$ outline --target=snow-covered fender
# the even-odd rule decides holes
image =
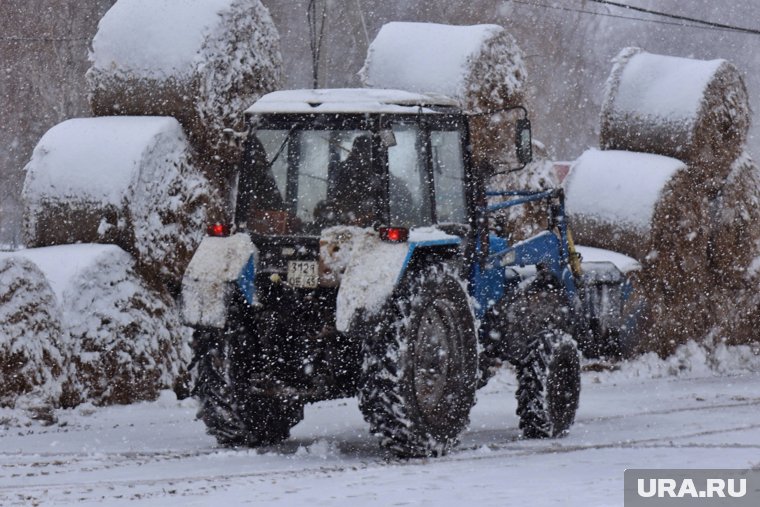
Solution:
[[[376,234],[367,233],[352,245],[352,251],[341,280],[337,298],[336,317],[336,327],[338,331],[347,332],[355,314],[360,309],[371,315],[379,311],[394,289],[402,279],[417,251],[424,249],[458,246],[462,241],[459,237],[448,235],[432,228],[411,230],[408,243],[390,243],[382,241]]]
[[[224,328],[232,295],[237,285],[249,304],[255,304],[255,287],[253,283],[258,253],[248,234],[236,234],[229,237],[206,237],[198,247],[183,277],[181,303],[182,317],[185,324],[195,327],[205,327]]]

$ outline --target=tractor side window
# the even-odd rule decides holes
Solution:
[[[466,210],[463,156],[459,130],[449,131],[431,131],[431,141],[432,157],[435,188],[436,214],[439,223],[466,223]]]
[[[415,226],[428,225],[432,224],[429,192],[430,186],[425,160],[425,150],[423,132],[414,124],[397,124],[392,127],[396,141],[396,146],[388,147],[390,224],[396,226]]]

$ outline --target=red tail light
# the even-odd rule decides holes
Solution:
[[[381,239],[388,242],[398,243],[407,241],[409,237],[409,231],[407,228],[395,227],[380,227],[378,230]]]
[[[230,226],[226,224],[219,223],[215,223],[208,226],[207,231],[207,235],[215,237],[226,237],[230,235]]]

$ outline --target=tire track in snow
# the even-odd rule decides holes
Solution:
[[[674,440],[760,429],[760,424],[747,425],[688,433],[606,443],[563,445],[556,440],[547,440],[547,445],[540,447],[527,447],[511,443],[487,445],[490,451],[487,455],[472,455],[471,452],[481,449],[482,445],[456,449],[454,453],[444,457],[431,459],[399,460],[394,459],[332,465],[328,466],[322,465],[284,470],[280,469],[255,471],[233,474],[228,473],[212,475],[184,476],[153,479],[129,479],[78,483],[74,485],[67,483],[52,483],[41,485],[22,485],[0,486],[0,499],[5,493],[24,492],[27,496],[49,492],[53,489],[67,491],[97,486],[99,490],[108,489],[146,487],[162,487],[154,494],[166,494],[166,488],[181,487],[185,495],[194,489],[206,489],[206,485],[215,485],[215,488],[231,485],[237,481],[278,477],[282,478],[309,475],[326,475],[348,471],[358,471],[391,466],[424,466],[432,463],[456,463],[553,454],[581,452],[608,449],[633,449],[689,447],[700,448],[727,448],[736,447],[760,449],[760,445],[673,443]],[[216,454],[210,453],[181,453],[168,459],[179,459]],[[722,406],[699,407],[700,410],[722,409]],[[760,402],[738,404],[731,406],[745,406],[756,405]],[[124,453],[114,453],[114,457],[126,458]],[[674,409],[666,412],[675,413],[684,410]],[[140,466],[137,462],[131,461],[129,465]],[[519,440],[526,443],[537,441]],[[147,493],[140,493],[143,498]]]

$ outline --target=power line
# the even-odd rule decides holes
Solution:
[[[514,3],[528,6],[545,8],[555,10],[578,13],[621,19],[653,23],[681,27],[688,27],[709,30],[718,30],[718,29],[702,25],[694,24],[677,23],[677,22],[628,16],[618,15],[607,13],[582,9],[545,4],[536,1],[520,0],[508,0]],[[722,29],[720,31],[727,31]]]
[[[681,27],[702,29],[715,31],[740,32],[760,34],[760,31],[749,31],[749,29],[744,29],[736,27],[723,28],[708,25],[709,22],[701,22],[704,24],[687,23],[672,21],[667,21],[655,19],[620,15],[577,8],[559,6],[546,4],[534,1],[522,0],[508,0],[514,3],[529,6],[569,12],[600,16],[605,17],[665,25]]]
[[[751,34],[760,35],[760,30],[751,29],[713,22],[690,17],[657,11],[645,8],[621,3],[609,0],[589,0],[592,2],[604,5],[608,5],[616,7],[669,18],[671,19],[685,21],[702,24],[706,26]]]

